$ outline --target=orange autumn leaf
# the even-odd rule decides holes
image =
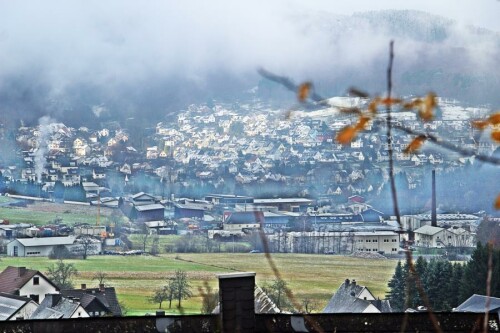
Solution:
[[[414,152],[418,150],[422,145],[425,142],[426,138],[426,137],[422,135],[417,137],[404,149],[404,153],[407,154],[409,154]]]
[[[359,131],[365,129],[366,124],[368,123],[371,118],[367,116],[361,116],[358,121],[356,125],[355,124],[355,129]]]
[[[489,116],[488,121],[491,125],[496,125],[500,124],[500,112],[496,112],[498,113],[492,114],[493,115]]]
[[[380,101],[380,104],[388,106],[389,105],[398,104],[402,102],[402,100],[401,99],[391,98],[385,98]]]
[[[497,131],[492,131],[491,136],[493,140],[500,143],[500,130],[495,130]]]
[[[408,110],[411,109],[421,106],[423,102],[422,101],[420,98],[418,98],[410,102],[408,102],[403,104],[403,108]]]
[[[434,116],[432,109],[430,108],[425,107],[419,111],[419,115],[422,120],[427,122],[432,120]]]
[[[424,102],[426,107],[430,109],[435,108],[437,105],[437,96],[435,93],[431,92],[425,97],[425,98]]]
[[[348,144],[355,138],[357,131],[356,127],[350,126],[346,126],[336,134],[336,141],[344,145]]]
[[[496,199],[495,204],[495,209],[500,209],[500,194],[499,194]]]
[[[370,102],[368,106],[368,110],[373,114],[376,114],[377,112],[377,108],[381,98],[377,97]]]
[[[312,83],[310,82],[304,82],[306,83],[302,83],[298,88],[297,95],[299,101],[301,102],[305,101],[308,97],[311,91],[312,87]]]
[[[474,128],[482,130],[486,128],[489,124],[489,122],[485,120],[474,120],[470,122],[472,123],[471,124]]]
[[[425,98],[423,101],[423,105],[421,105],[421,109],[419,110],[419,114],[420,118],[424,121],[430,121],[434,118],[434,114],[433,110],[437,105],[437,96],[434,92],[430,92]]]

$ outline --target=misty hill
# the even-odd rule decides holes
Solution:
[[[395,92],[400,95],[421,94],[433,90],[443,97],[456,98],[466,103],[499,105],[500,101],[498,90],[500,83],[500,34],[483,29],[461,26],[452,20],[416,11],[363,12],[348,16],[313,12],[288,14],[289,34],[288,44],[270,54],[275,58],[269,61],[258,53],[258,49],[268,47],[260,44],[258,37],[242,35],[240,40],[227,41],[248,50],[246,60],[233,59],[230,51],[222,49],[226,42],[223,35],[206,48],[199,50],[199,57],[203,58],[205,53],[220,52],[220,58],[243,63],[226,69],[220,64],[199,61],[206,66],[198,73],[186,72],[182,66],[149,63],[149,71],[134,68],[134,63],[120,63],[120,58],[116,58],[116,68],[99,68],[97,77],[94,63],[86,63],[84,58],[67,59],[69,68],[78,67],[78,71],[69,76],[55,64],[35,58],[21,62],[13,70],[0,72],[0,123],[17,126],[20,119],[34,125],[41,116],[46,115],[72,126],[87,125],[111,119],[123,120],[133,118],[146,125],[167,118],[192,103],[208,102],[213,99],[228,101],[243,100],[257,97],[292,102],[294,98],[281,87],[265,81],[257,75],[255,69],[262,66],[271,71],[289,76],[297,80],[312,79],[321,94],[325,96],[343,95],[348,87],[353,85],[373,93],[384,93],[389,40],[394,39],[396,53],[394,75]],[[115,62],[116,52],[103,49],[101,61]],[[125,35],[111,41],[110,48],[127,40]],[[0,38],[0,48],[9,50],[9,45]],[[173,47],[167,51],[174,54],[177,50]],[[296,38],[299,45],[292,45]],[[249,89],[259,87],[251,93]],[[290,49],[288,53],[281,52]]]

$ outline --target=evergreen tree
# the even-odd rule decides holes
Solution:
[[[427,261],[424,257],[420,256],[419,256],[415,264],[415,270],[416,274],[415,281],[415,285],[417,282],[417,277],[420,282],[423,288],[424,278],[425,274],[426,274],[428,262]],[[418,307],[424,303],[420,294],[420,291],[417,289],[415,294],[414,295],[413,301],[414,307]]]
[[[404,311],[405,301],[405,293],[406,279],[401,262],[399,261],[396,267],[395,272],[388,284],[389,289],[389,293],[387,294],[387,298],[390,302],[392,308],[396,311]]]
[[[492,278],[490,287],[491,289],[491,296],[496,297],[500,297],[500,250],[496,250],[488,245],[484,246],[479,242],[472,255],[471,259],[467,264],[464,269],[460,292],[460,302],[462,302],[474,294],[486,295],[486,289],[488,269],[488,261],[489,251],[492,251]]]
[[[461,303],[460,294],[460,289],[461,283],[463,276],[463,271],[464,266],[463,265],[459,263],[455,263],[454,265],[453,263],[453,273],[451,281],[450,279],[449,289],[450,291],[449,300],[451,307],[455,307],[459,305]]]
[[[415,308],[420,304],[416,303],[418,299],[417,276],[415,272],[412,272],[411,268],[408,262],[406,261],[403,267],[403,273],[406,281],[405,286],[405,309],[410,308]]]

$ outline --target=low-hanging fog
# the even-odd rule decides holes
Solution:
[[[444,9],[439,16],[421,11],[407,11],[400,4],[393,12],[360,0],[355,14],[345,8],[345,2],[337,8],[329,2],[319,2],[315,5],[281,1],[195,1],[191,2],[155,1],[52,1],[34,2],[2,1],[0,5],[0,123],[18,125],[20,120],[35,125],[40,117],[47,116],[74,126],[106,119],[124,119],[139,114],[154,122],[192,103],[204,102],[210,99],[235,100],[249,98],[248,89],[259,85],[258,95],[268,98],[281,97],[265,91],[266,85],[259,86],[261,79],[255,71],[260,67],[291,77],[297,81],[312,79],[323,96],[343,94],[348,86],[354,85],[374,93],[383,93],[389,40],[394,39],[396,44],[395,91],[400,94],[420,94],[432,90],[445,97],[461,98],[464,102],[498,105],[500,98],[496,90],[500,82],[500,35],[490,21],[484,20],[485,25],[493,30],[482,29],[480,20],[463,20],[452,8],[448,19]],[[464,0],[456,6],[464,8]],[[496,4],[487,4],[494,10]]]

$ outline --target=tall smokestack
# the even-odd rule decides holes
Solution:
[[[437,227],[437,218],[436,191],[436,187],[435,170],[432,170],[432,203],[431,222],[431,226]]]

